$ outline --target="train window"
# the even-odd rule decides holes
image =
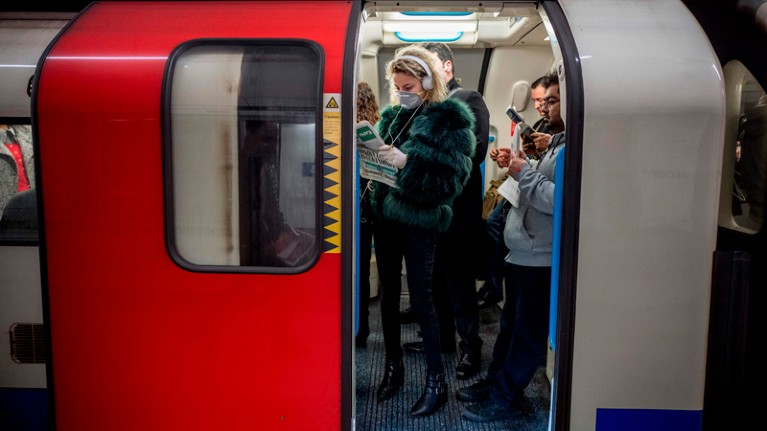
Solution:
[[[29,124],[0,124],[0,240],[37,240],[37,210],[35,190],[35,178],[31,128]]]
[[[318,47],[302,41],[251,43],[196,44],[180,48],[172,61],[169,76],[170,101],[169,108],[170,137],[166,162],[170,162],[170,181],[166,193],[171,223],[168,230],[170,249],[181,265],[187,267],[214,266],[224,270],[267,272],[297,272],[305,269],[319,257],[322,140],[319,128],[322,103],[321,52]]]
[[[725,134],[726,139],[723,175],[723,196],[720,213],[720,224],[729,228],[749,233],[757,232],[763,227],[765,196],[767,192],[767,96],[763,88],[743,64],[737,61],[730,61],[724,68],[727,97],[727,122]]]

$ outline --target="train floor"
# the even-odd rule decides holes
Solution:
[[[480,335],[484,341],[482,371],[476,376],[468,380],[459,380],[454,376],[458,359],[456,354],[443,354],[443,360],[446,366],[450,394],[447,405],[431,416],[423,417],[410,417],[410,409],[420,396],[425,382],[425,363],[421,354],[405,352],[403,359],[406,373],[404,385],[395,397],[382,402],[376,401],[375,392],[383,373],[384,355],[383,338],[380,321],[380,300],[374,297],[370,303],[370,335],[366,348],[356,348],[356,430],[368,431],[381,430],[391,431],[418,430],[479,431],[502,430],[525,431],[544,431],[548,429],[548,421],[550,401],[550,386],[544,366],[540,367],[533,380],[525,391],[524,413],[520,418],[486,423],[476,423],[463,418],[461,413],[464,403],[456,399],[455,392],[458,388],[470,385],[484,376],[490,361],[495,337],[499,329],[500,308],[494,307],[481,311]],[[402,342],[418,341],[417,324],[404,324],[402,328]],[[408,297],[404,294],[401,309],[407,308]]]

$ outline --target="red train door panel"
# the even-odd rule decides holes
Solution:
[[[351,407],[343,388],[342,319],[342,265],[340,241],[340,116],[327,115],[323,101],[341,94],[344,52],[353,3],[348,1],[254,2],[96,2],[83,12],[52,46],[38,73],[35,120],[39,148],[44,220],[44,262],[52,352],[52,382],[57,430],[346,429]]]

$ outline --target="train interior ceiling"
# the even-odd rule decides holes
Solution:
[[[496,146],[510,147],[511,143],[510,122],[505,113],[508,105],[515,105],[524,119],[534,123],[540,116],[530,101],[529,86],[534,80],[557,68],[549,32],[541,15],[542,11],[535,3],[482,2],[480,7],[474,2],[432,3],[424,7],[401,6],[396,2],[370,2],[364,9],[358,64],[358,79],[367,82],[378,91],[378,100],[381,107],[389,103],[388,88],[383,71],[397,48],[419,41],[443,41],[449,44],[455,59],[453,68],[456,81],[464,88],[479,91],[483,96],[490,112],[490,135],[489,148]],[[492,180],[503,174],[488,158],[485,164],[485,187]]]

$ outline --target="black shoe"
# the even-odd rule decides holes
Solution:
[[[487,400],[466,406],[463,411],[463,416],[468,419],[475,422],[486,422],[519,417],[522,413],[518,406],[514,404],[510,406],[505,406],[497,403],[488,397]]]
[[[481,367],[481,356],[479,355],[463,353],[459,362],[456,369],[456,376],[458,379],[465,380],[470,378],[476,375],[480,371]]]
[[[402,386],[404,379],[404,366],[401,359],[393,360],[386,359],[385,368],[383,379],[377,389],[377,398],[379,402],[386,400],[394,396],[400,386]]]
[[[493,383],[489,380],[483,379],[467,387],[458,389],[456,393],[458,400],[466,402],[480,402],[487,399],[492,389]]]
[[[429,373],[427,376],[426,385],[423,393],[416,403],[412,406],[411,413],[412,416],[420,416],[432,414],[447,402],[447,385],[444,373]]]
[[[415,313],[413,311],[411,307],[409,307],[404,310],[400,312],[400,324],[407,324],[416,323]]]
[[[403,350],[410,353],[424,353],[424,346],[422,340],[417,342],[413,342],[403,343]],[[441,351],[444,354],[448,354],[455,353],[456,349],[454,345],[443,345]]]
[[[422,341],[418,341],[416,342],[408,342],[403,344],[403,350],[410,353],[423,353],[424,351],[424,346]]]

